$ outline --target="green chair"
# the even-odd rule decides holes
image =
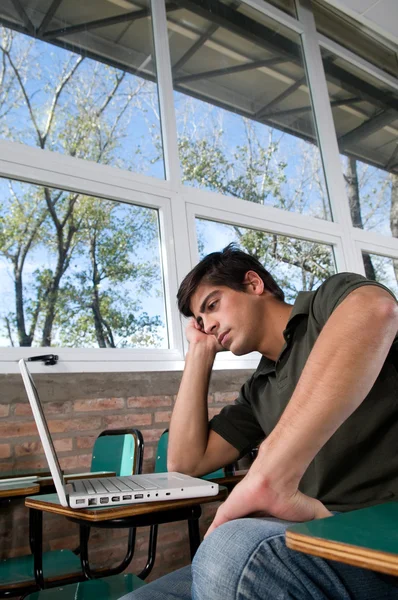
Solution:
[[[129,428],[103,431],[98,437],[94,445],[91,468],[91,472],[102,471],[109,471],[114,472],[118,475],[128,475],[141,472],[143,456],[143,438],[139,430]],[[8,558],[0,561],[0,599],[29,592],[37,588],[34,572],[33,550],[31,545],[32,554],[24,556]],[[82,581],[83,578],[79,548],[74,550],[67,549],[43,552],[43,572],[47,585],[60,585],[66,583]],[[132,559],[135,541],[135,530],[129,530],[128,550],[124,559],[117,569],[124,570]],[[86,535],[90,535],[87,530]]]
[[[133,429],[115,429],[113,430],[105,430],[98,436],[93,447],[91,467],[90,471],[94,473],[104,471],[114,472],[118,476],[126,476],[141,473],[142,469],[143,451],[143,439],[139,430]]]
[[[124,595],[137,589],[146,584],[136,576],[131,574],[120,575],[112,576],[102,579],[98,579],[67,585],[63,587],[53,588],[32,593],[25,597],[26,600],[52,600],[55,598],[58,600],[118,600]]]

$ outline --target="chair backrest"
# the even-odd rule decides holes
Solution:
[[[136,429],[129,428],[125,429],[104,430],[98,437],[95,442],[92,455],[91,471],[110,471],[115,472],[117,476],[123,476],[141,473],[142,471],[143,450],[144,444],[141,432]]]
[[[158,443],[155,464],[155,473],[163,472],[167,472],[167,457],[168,435],[168,429],[162,433]],[[215,479],[225,477],[225,473],[224,469],[219,469],[201,477],[204,479]]]

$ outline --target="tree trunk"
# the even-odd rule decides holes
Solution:
[[[398,174],[391,174],[391,197],[390,220],[390,224],[392,235],[393,237],[398,238]],[[396,280],[398,284],[398,259],[393,259],[393,264]]]
[[[361,213],[359,188],[357,170],[357,164],[356,159],[349,157],[347,159],[347,168],[345,176],[345,179],[347,183],[348,191],[349,204],[352,221],[353,226],[359,228],[363,229],[363,225]],[[370,255],[367,253],[363,252],[363,259],[365,268],[365,272],[367,279],[376,280],[376,275]]]
[[[22,273],[18,269],[14,269],[14,282],[16,305],[16,314],[17,328],[19,344],[22,347],[30,347],[32,344],[32,338],[26,333],[26,329],[24,315],[23,296],[23,292]]]

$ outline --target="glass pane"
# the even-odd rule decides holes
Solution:
[[[8,25],[0,28],[0,137],[48,150],[157,177],[164,178],[163,154],[160,131],[158,101],[149,0],[141,1],[140,6],[114,0],[71,0],[55,3],[47,1],[18,0],[22,11],[18,11],[14,2],[0,2],[0,23]],[[52,5],[58,5],[53,15]]]
[[[385,285],[398,297],[398,259],[379,255],[362,252],[363,260],[367,277]]]
[[[318,31],[364,59],[396,77],[398,76],[398,66],[396,52],[393,48],[394,44],[387,40],[375,30],[366,26],[364,22],[359,22],[334,6],[332,2],[316,1],[311,4]],[[370,7],[370,3],[363,0],[351,0],[352,8],[359,15],[364,15],[366,20],[366,9]],[[351,8],[349,0],[345,2],[340,1],[339,4]]]
[[[398,218],[393,216],[398,214],[398,94],[375,78],[327,51],[322,51],[331,105],[342,159],[342,163],[353,226],[398,238]]]
[[[0,282],[3,299],[0,310],[0,346],[53,346],[76,347],[168,347],[159,242],[158,214],[156,210],[92,197],[77,193],[0,179]]]
[[[331,219],[331,215],[316,138],[311,106],[299,36],[242,3],[238,7],[215,1],[209,10],[190,3],[188,11],[185,7],[167,14],[175,95],[180,160],[185,184],[254,202],[315,216],[324,219]]]
[[[263,231],[196,218],[196,227],[200,259],[212,251],[219,251],[231,242],[235,243],[243,250],[256,257],[273,276],[285,293],[286,302],[294,301],[299,291],[310,291],[315,289],[328,277],[334,274],[336,270],[333,248],[328,245],[285,236]]]

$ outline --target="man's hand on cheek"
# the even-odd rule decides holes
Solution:
[[[330,511],[319,501],[303,494],[298,489],[298,484],[287,484],[279,482],[270,475],[261,472],[255,462],[244,479],[235,487],[224,503],[220,506],[210,527],[206,534],[206,536],[219,526],[231,520],[246,517],[274,517],[290,521],[306,521],[331,516]]]
[[[215,352],[219,352],[225,350],[218,342],[216,337],[210,334],[206,334],[203,329],[198,323],[195,318],[191,318],[188,323],[186,330],[186,335],[187,341],[191,344],[202,344],[211,349]]]

